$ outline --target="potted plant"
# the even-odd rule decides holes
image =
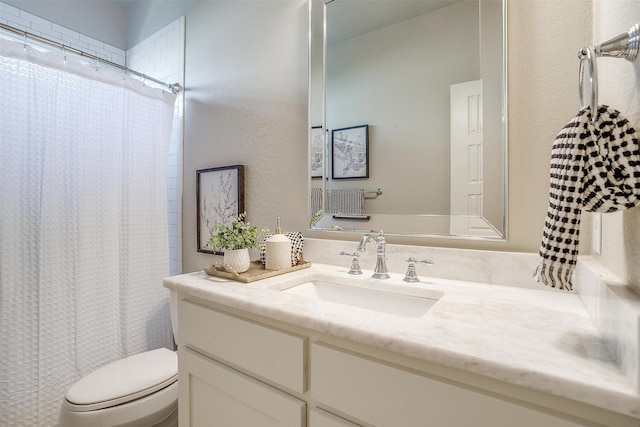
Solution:
[[[216,223],[211,229],[211,236],[205,245],[216,251],[224,251],[224,263],[228,265],[238,273],[244,272],[248,270],[250,265],[249,249],[257,249],[260,242],[260,235],[264,230],[245,221],[246,211],[233,218],[231,224],[227,224],[220,222]]]

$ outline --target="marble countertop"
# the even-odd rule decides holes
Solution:
[[[409,284],[402,281],[403,275],[391,273],[392,279],[376,282],[382,289],[403,286],[411,287],[417,292],[424,290],[442,291],[445,295],[421,318],[411,318],[352,307],[279,292],[299,281],[343,276],[360,283],[370,281],[371,270],[360,276],[348,276],[345,267],[315,264],[311,268],[246,284],[209,276],[202,272],[186,274],[165,279],[164,286],[178,292],[331,335],[442,365],[467,371],[550,394],[564,397],[640,419],[640,397],[621,370],[613,362],[605,345],[577,295],[421,276],[421,283]]]

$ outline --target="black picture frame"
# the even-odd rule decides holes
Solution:
[[[234,218],[245,211],[244,202],[244,165],[233,165],[196,170],[196,198],[197,252],[219,255],[224,254],[205,247],[211,235],[211,227],[219,221],[229,225]]]
[[[332,142],[331,146],[332,156],[332,179],[369,179],[369,125],[360,125],[344,128],[336,129],[332,130]]]

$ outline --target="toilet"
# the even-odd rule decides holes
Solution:
[[[176,352],[164,348],[160,348],[131,356],[111,363],[96,370],[79,380],[69,388],[61,405],[59,427],[177,427],[178,377],[178,365]],[[178,296],[171,290],[170,306],[174,337],[176,332],[176,317],[175,308]]]

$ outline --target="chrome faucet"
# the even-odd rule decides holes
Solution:
[[[368,243],[374,243],[377,247],[377,259],[375,269],[372,277],[376,279],[386,279],[390,278],[386,264],[386,257],[385,248],[386,242],[383,231],[379,231],[378,237],[374,238],[367,234],[362,237],[358,245],[357,250],[359,252],[365,252]]]

